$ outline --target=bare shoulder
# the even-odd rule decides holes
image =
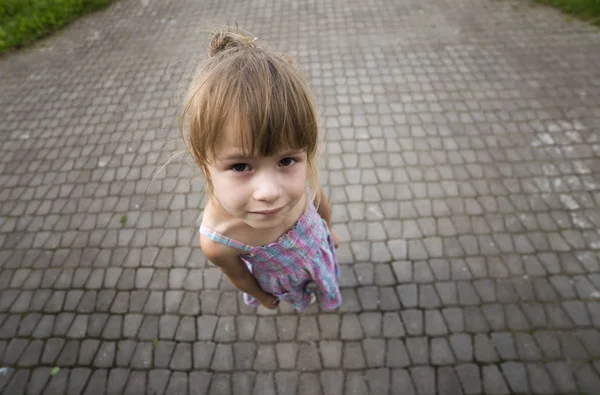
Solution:
[[[200,246],[203,253],[209,261],[218,266],[226,265],[230,262],[235,261],[240,253],[241,252],[233,248],[217,242],[202,234],[200,234]]]

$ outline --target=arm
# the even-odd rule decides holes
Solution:
[[[319,214],[325,221],[332,235],[336,249],[338,246],[339,242],[337,237],[333,231],[332,227],[331,216],[331,208],[326,196],[321,188],[320,192],[320,202],[319,206],[317,210]]]
[[[201,235],[200,238],[200,244],[203,252],[208,260],[220,268],[225,275],[234,286],[243,292],[252,296],[267,308],[276,308],[279,301],[277,298],[261,289],[256,279],[250,272],[245,264],[239,257],[237,251],[229,247],[216,243],[209,239]]]

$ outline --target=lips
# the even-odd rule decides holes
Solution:
[[[281,213],[282,208],[279,208],[275,209],[269,210],[257,211],[253,212],[256,214],[268,216],[272,216],[277,215],[280,211]]]

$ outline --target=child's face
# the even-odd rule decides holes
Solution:
[[[228,125],[224,130],[215,150],[212,163],[208,168],[212,180],[213,190],[213,196],[229,214],[243,221],[251,227],[258,229],[268,229],[277,226],[282,223],[291,210],[299,203],[306,191],[307,175],[307,155],[305,151],[283,150],[275,156],[268,157],[256,156],[246,156],[235,139],[236,133],[234,127]]]

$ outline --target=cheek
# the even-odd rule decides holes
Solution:
[[[303,163],[302,165],[297,167],[287,179],[287,186],[289,192],[297,197],[302,196],[306,189],[307,177],[307,166]]]
[[[214,195],[221,204],[231,207],[235,207],[243,205],[247,197],[248,191],[247,183],[237,177],[222,173],[216,173],[212,175],[213,193]]]

